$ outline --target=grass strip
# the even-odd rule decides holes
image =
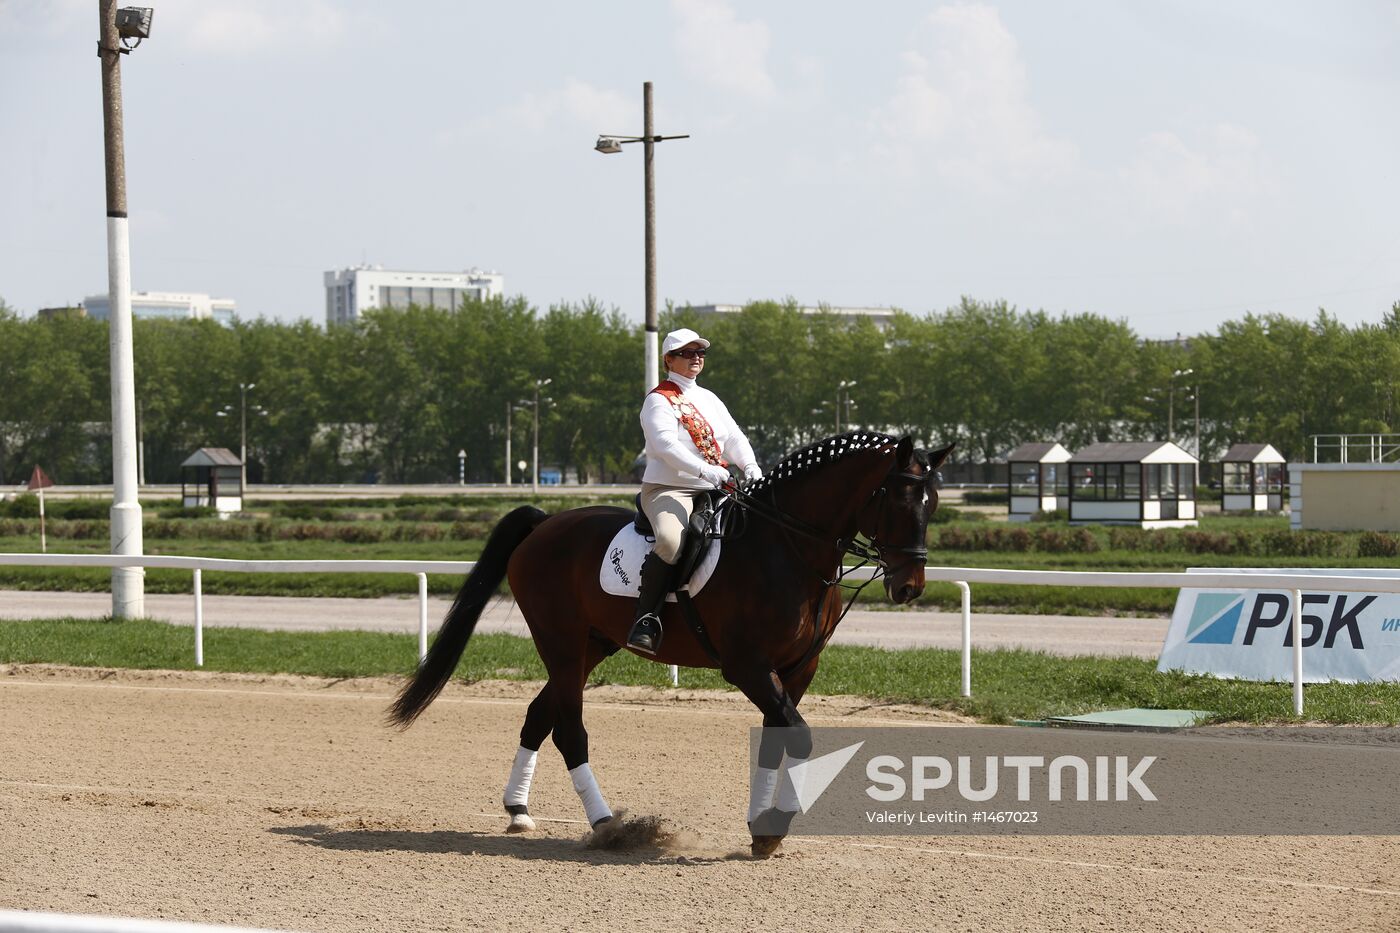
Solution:
[[[828,647],[810,693],[857,695],[875,700],[918,704],[961,713],[991,724],[1128,707],[1204,709],[1215,712],[1219,721],[1291,723],[1291,686],[1286,683],[1257,683],[1155,671],[1155,662],[1133,658],[1058,657],[1025,650],[973,651],[973,698],[959,697],[959,652],[934,649],[891,650],[841,645]],[[211,627],[205,631],[205,671],[300,674],[336,678],[409,674],[415,666],[415,636],[365,632],[297,633]],[[38,663],[140,669],[194,670],[192,628],[147,620],[43,619],[0,623],[0,663]],[[1306,696],[1306,720],[1338,724],[1400,724],[1400,683],[1308,685]],[[463,679],[543,680],[545,671],[530,640],[500,633],[474,636],[456,674]],[[667,686],[668,668],[622,652],[602,663],[589,680],[595,684]],[[685,669],[680,680],[685,687],[730,689],[715,670]]]

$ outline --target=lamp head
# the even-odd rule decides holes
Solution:
[[[620,153],[622,150],[622,146],[619,140],[613,137],[605,136],[600,136],[595,145],[595,150],[601,153],[608,154]]]
[[[120,38],[141,40],[149,38],[153,13],[153,8],[127,7],[116,10],[115,22]]]

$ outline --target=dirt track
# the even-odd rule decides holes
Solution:
[[[499,797],[530,687],[517,684],[454,685],[407,734],[384,729],[380,719],[393,686],[385,681],[336,682],[287,678],[0,667],[0,907],[169,918],[299,930],[744,929],[1395,929],[1400,926],[1400,840],[1392,838],[923,838],[790,840],[784,857],[748,862],[742,816],[747,796],[746,730],[757,718],[741,700],[725,695],[598,687],[587,708],[594,767],[613,806],[664,817],[682,836],[668,852],[603,853],[584,849],[580,808],[553,747],[544,749],[531,807],[544,829],[534,837],[503,836]],[[938,723],[929,713],[814,697],[803,706],[813,724],[858,720]]]

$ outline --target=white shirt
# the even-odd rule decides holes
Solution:
[[[646,468],[643,477],[644,483],[691,489],[713,489],[715,483],[705,479],[704,474],[719,468],[706,462],[688,431],[681,423],[679,413],[669,399],[654,391],[648,393],[643,403],[640,418],[645,437]],[[761,476],[752,448],[720,399],[713,393],[701,387],[691,378],[670,371],[664,378],[674,383],[710,424],[722,458],[740,468],[749,479]]]

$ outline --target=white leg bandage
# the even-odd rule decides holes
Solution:
[[[537,760],[538,752],[521,747],[517,750],[504,793],[503,802],[505,806],[520,805],[527,805],[530,789]]]
[[[777,799],[775,805],[778,810],[791,813],[801,811],[800,796],[801,786],[805,779],[805,768],[794,774],[793,767],[806,764],[806,758],[795,758],[791,756],[785,756],[781,768],[781,777],[778,787]]]
[[[761,813],[773,806],[779,777],[779,769],[773,768],[765,768],[760,766],[756,768],[751,780],[750,801],[748,812],[748,820],[751,824]]]
[[[589,764],[585,763],[569,771],[572,784],[584,807],[587,819],[590,825],[611,817],[613,813],[605,802]]]

